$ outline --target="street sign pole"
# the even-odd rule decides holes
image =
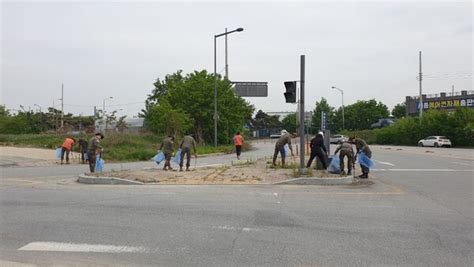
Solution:
[[[322,111],[321,114],[321,129],[322,131],[326,130],[326,112]]]
[[[305,161],[305,156],[304,135],[304,102],[305,96],[304,92],[305,86],[305,55],[301,55],[300,62],[300,104],[299,108],[300,122],[299,128],[300,144],[300,174],[306,174]]]

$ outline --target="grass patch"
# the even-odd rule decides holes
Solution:
[[[142,161],[151,159],[156,153],[164,137],[152,134],[109,134],[101,141],[104,148],[103,159],[110,161]],[[0,146],[12,146],[54,149],[61,146],[64,140],[69,135],[39,134],[0,134]],[[207,145],[197,147],[197,151],[198,155],[217,153],[232,153],[234,149],[234,145],[221,145],[216,147]],[[89,141],[94,135],[79,135],[74,137],[77,141],[82,138]],[[176,151],[179,146],[181,140],[177,140],[175,144]],[[78,152],[78,148],[75,144],[73,151]],[[247,145],[243,150],[248,150],[251,146]]]
[[[65,138],[65,136],[56,135],[36,134],[0,134],[0,145],[5,146],[18,146],[29,147],[44,148],[53,149],[61,145]]]

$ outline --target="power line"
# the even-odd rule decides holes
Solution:
[[[131,105],[144,104],[144,101],[139,101],[141,102],[134,102],[121,104],[107,105],[108,106],[127,106]],[[64,104],[65,106],[80,107],[90,107],[88,108],[93,107],[97,105],[86,105],[70,104]]]

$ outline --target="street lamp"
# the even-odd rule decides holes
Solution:
[[[106,97],[108,98],[104,98],[103,101],[103,111],[102,109],[104,124],[105,122],[105,127],[104,132],[106,132],[107,128],[107,121],[105,117],[105,100],[109,99],[113,99],[113,97]]]
[[[216,148],[217,146],[217,122],[218,118],[217,111],[217,76],[216,63],[217,59],[216,50],[216,41],[218,37],[223,36],[236,32],[242,32],[244,28],[237,28],[235,30],[215,35],[214,38],[214,144]]]
[[[341,89],[334,86],[333,86],[330,88],[338,90],[341,94],[342,100],[342,128],[344,131],[345,126],[344,121],[344,91]]]
[[[55,100],[61,100],[62,102],[62,99],[53,99],[53,109],[54,115],[55,127],[55,131],[57,134],[58,130],[58,121],[57,110],[55,108]]]

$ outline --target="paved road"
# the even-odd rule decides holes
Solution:
[[[373,147],[376,168],[371,174],[371,186],[189,186],[96,186],[76,184],[73,179],[78,167],[62,166],[46,169],[25,169],[3,168],[0,186],[0,264],[12,262],[45,265],[77,265],[222,266],[355,265],[373,265],[471,266],[474,259],[473,150],[465,150],[392,147]],[[262,144],[259,151],[249,152],[247,156],[267,156],[272,149],[272,144]],[[230,156],[199,159],[204,164],[232,160]],[[140,167],[149,163],[132,163],[124,167]]]
[[[1,177],[16,178],[35,178],[59,176],[75,176],[89,171],[88,165],[85,164],[81,165],[73,164],[75,165],[58,165],[38,167],[0,167],[0,171]],[[274,141],[261,142],[255,143],[255,150],[243,153],[241,160],[253,160],[272,156],[274,145]],[[192,161],[193,167],[195,162],[197,166],[202,166],[226,164],[231,164],[237,161],[235,154],[217,154],[215,155],[202,157],[198,157],[196,162],[193,157]],[[126,169],[131,170],[136,170],[144,168],[156,168],[158,167],[154,161],[150,160],[151,161],[123,163],[106,163],[103,171],[122,170]],[[11,158],[8,160],[15,160],[15,158]],[[173,162],[173,167],[178,167],[174,164]]]

